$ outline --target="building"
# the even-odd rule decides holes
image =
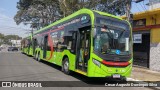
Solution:
[[[21,40],[11,40],[12,46],[19,47],[21,47]]]
[[[133,33],[133,44],[134,60],[134,64],[140,66],[148,68],[151,70],[158,71],[160,72],[160,8],[156,8],[146,11],[133,14],[133,21],[132,25]],[[125,19],[127,17],[121,17]],[[160,0],[158,0],[159,2],[160,4]],[[155,4],[157,4],[156,2]]]
[[[149,0],[149,10],[154,10],[152,9],[160,8],[160,0]]]

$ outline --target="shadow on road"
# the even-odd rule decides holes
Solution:
[[[114,79],[110,77],[102,78],[95,77],[97,78],[95,78],[91,77],[93,78],[85,76],[75,72],[71,72],[70,76],[71,76],[87,84],[92,85],[104,85],[106,83],[112,83],[112,84],[116,83],[114,84],[119,83],[126,83],[127,81],[119,79]],[[53,67],[53,68],[58,70],[61,71],[61,67],[51,63],[45,61],[41,61],[42,63],[47,65]]]

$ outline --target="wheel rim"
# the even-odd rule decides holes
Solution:
[[[64,64],[64,70],[67,71],[68,71],[68,67],[69,65],[68,61],[65,61]]]

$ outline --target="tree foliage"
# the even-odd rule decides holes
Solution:
[[[21,0],[17,3],[17,7],[19,10],[15,16],[14,19],[15,20],[17,24],[19,24],[23,22],[25,24],[31,24],[32,29],[33,28],[37,28],[38,29],[39,27],[43,27],[47,25],[60,18],[59,9],[59,4],[58,0]]]
[[[19,40],[23,38],[21,37],[20,37],[17,35],[5,35],[1,33],[0,34],[0,46],[2,44],[6,44],[11,45],[11,40]]]
[[[19,11],[17,13],[14,18],[15,22],[18,24],[22,23],[26,24],[30,23],[32,28],[36,28],[38,29],[47,25],[63,17],[65,17],[73,13],[78,10],[83,8],[87,8],[95,10],[97,10],[110,13],[116,15],[121,15],[125,14],[125,8],[127,3],[131,3],[131,0],[19,0],[18,4],[17,2],[17,7]]]

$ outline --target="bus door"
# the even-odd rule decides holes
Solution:
[[[28,41],[27,46],[27,53],[29,56],[30,49],[31,45],[30,47],[31,43],[31,42],[28,38],[27,41]]]
[[[35,49],[37,45],[37,43],[36,39],[33,39],[33,56],[35,53]]]
[[[90,50],[90,27],[86,27],[84,28],[78,29],[80,30],[76,33],[78,33],[77,38],[77,45],[76,52],[77,50],[76,55],[76,61],[77,69],[79,69],[83,71],[87,72],[88,60],[89,60]]]
[[[45,37],[44,35],[44,40],[43,44],[44,42],[43,49],[43,58],[46,59],[47,53],[48,41],[48,35],[47,35]]]

